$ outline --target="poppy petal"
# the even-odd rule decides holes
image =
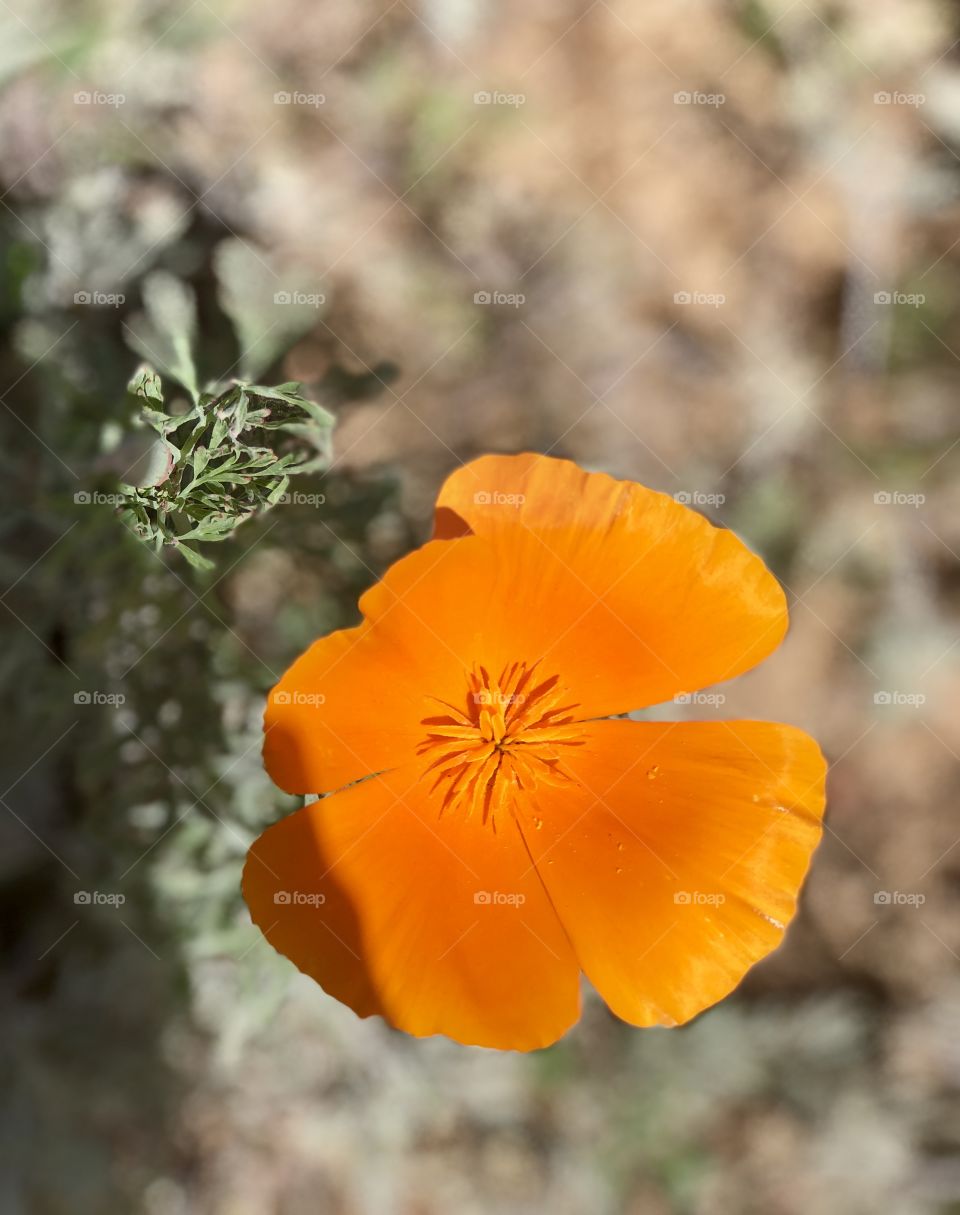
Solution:
[[[268,697],[264,718],[263,762],[272,780],[286,792],[301,795],[331,791],[380,769],[407,761],[418,736],[415,718],[402,712],[405,694],[409,698],[410,686],[395,670],[396,658],[366,626],[335,632],[314,642],[288,669]],[[364,690],[381,685],[377,695],[384,710],[382,717],[372,712]]]
[[[475,649],[461,635],[464,624],[472,629],[457,582],[463,562],[452,545],[428,544],[400,560],[359,600],[364,622],[355,628],[338,631],[316,641],[291,665],[269,695],[264,718],[264,764],[272,780],[286,792],[301,795],[334,791],[356,780],[410,761],[425,733],[421,721],[436,708],[436,698],[462,697],[466,687],[465,664]],[[474,572],[482,579],[482,559]]]
[[[570,460],[527,452],[508,455],[486,454],[464,464],[448,475],[439,492],[435,506],[434,539],[449,539],[470,534],[484,534],[518,525],[541,530],[606,527],[622,508],[628,506],[634,490],[653,493],[636,483],[618,480],[602,473],[589,473]]]
[[[442,1034],[466,1044],[521,1050],[543,1047],[559,1038],[579,1015],[579,970],[569,944],[511,816],[494,825],[478,816],[438,812],[439,806],[417,764],[357,784],[300,810],[270,827],[251,847],[244,872],[243,892],[253,919],[273,946],[329,992],[362,1016],[377,1014],[414,1036]]]
[[[584,972],[616,1015],[637,1026],[683,1023],[731,992],[749,968],[778,945],[795,910],[798,892],[821,834],[826,765],[815,742],[803,732],[782,724],[750,721],[671,723],[608,721],[587,724],[585,745],[565,759],[574,780],[565,788],[551,788],[539,806],[536,792],[523,829],[535,861]]]
[[[451,474],[438,496],[435,536],[442,541],[472,533],[495,544],[501,584],[509,584],[510,626],[526,649],[539,646],[576,687],[582,717],[603,716],[660,702],[733,677],[754,666],[777,647],[787,628],[784,592],[762,562],[731,531],[715,527],[701,515],[664,494],[598,473],[586,473],[571,462],[528,453],[516,456],[484,456]]]

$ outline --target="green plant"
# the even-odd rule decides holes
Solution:
[[[121,489],[121,518],[138,537],[158,551],[165,545],[176,547],[193,566],[210,569],[214,564],[185,542],[217,542],[228,538],[243,521],[274,506],[285,495],[292,475],[322,471],[330,464],[333,415],[305,395],[299,382],[270,387],[235,381],[225,387],[198,394],[190,412],[168,412],[159,374],[147,364],[140,366],[127,389],[141,404],[139,420],[158,435],[144,485],[124,484]]]

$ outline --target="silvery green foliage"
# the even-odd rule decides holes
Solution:
[[[299,382],[270,387],[237,380],[201,389],[193,352],[197,330],[196,303],[191,289],[169,273],[158,271],[146,277],[143,290],[144,310],[126,326],[127,343],[150,361],[140,366],[127,388],[139,406],[138,424],[157,433],[145,476],[141,470],[121,486],[121,518],[139,538],[159,551],[165,546],[176,547],[195,568],[211,568],[213,563],[192,545],[226,540],[243,521],[274,506],[286,492],[290,476],[322,471],[329,465],[333,415],[306,396]],[[166,404],[162,380],[152,363],[187,390],[193,407],[185,411]]]
[[[278,267],[282,280],[291,290],[278,293],[275,288],[280,280],[278,274],[266,259],[267,254],[254,248],[250,242],[233,237],[220,241],[213,252],[213,267],[218,285],[218,303],[233,326],[241,352],[238,363],[240,379],[257,380],[302,336],[316,326],[319,314],[319,301],[323,300],[310,276],[298,268]]]
[[[158,551],[166,545],[177,548],[194,567],[211,568],[213,564],[191,545],[226,540],[242,522],[273,507],[286,492],[290,476],[322,471],[330,464],[333,415],[306,396],[296,381],[269,387],[237,381],[211,392],[199,392],[192,410],[183,413],[167,412],[160,376],[146,363],[140,367],[127,388],[140,404],[140,420],[158,434],[149,484],[121,485],[121,517],[136,535]]]

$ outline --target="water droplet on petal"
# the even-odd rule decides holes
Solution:
[[[659,765],[655,765],[646,771],[647,780],[655,780],[659,774],[660,770]]]

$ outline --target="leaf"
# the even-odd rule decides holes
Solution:
[[[127,339],[132,348],[180,383],[188,391],[195,402],[199,402],[198,378],[192,351],[193,340],[196,330],[196,308],[194,295],[191,289],[174,276],[164,271],[155,271],[144,280],[143,291],[144,311],[134,316],[125,328]]]
[[[185,544],[178,543],[176,546],[177,550],[186,558],[189,564],[196,568],[204,570],[209,570],[214,568],[214,562],[202,556],[189,546]]]
[[[310,415],[318,425],[327,430],[332,431],[336,420],[333,414],[322,406],[306,397],[301,397],[299,402],[302,406]]]
[[[302,271],[277,274],[263,251],[238,238],[227,238],[217,246],[214,256],[214,269],[219,285],[218,297],[222,308],[233,324],[241,352],[239,364],[241,380],[253,380],[267,369],[303,335],[317,323],[319,308],[311,303],[297,302],[318,296],[317,287],[306,282]]]
[[[152,401],[159,405],[163,405],[163,397],[161,380],[159,375],[148,362],[140,365],[129,382],[127,390],[131,394],[139,397],[146,401]]]
[[[142,489],[158,486],[168,479],[175,466],[180,451],[165,439],[156,438],[141,456],[130,464],[122,480],[126,483]]]
[[[266,505],[269,507],[276,505],[287,492],[289,485],[289,477],[283,476],[278,482],[274,489],[270,492],[266,500]]]
[[[235,439],[242,433],[246,426],[248,403],[248,398],[241,388],[233,413],[233,418],[229,427],[229,433],[231,437]]]

